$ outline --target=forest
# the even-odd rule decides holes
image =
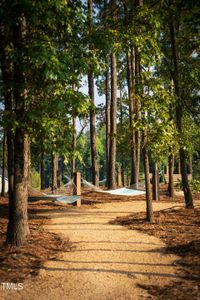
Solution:
[[[120,185],[138,188],[145,186],[147,209],[147,219],[150,223],[153,217],[152,198],[156,200],[159,196],[159,181],[164,183],[164,173],[168,170],[168,189],[169,197],[174,198],[174,172],[181,174],[179,183],[184,193],[185,208],[194,208],[193,191],[200,191],[200,109],[200,67],[199,19],[200,7],[198,1],[180,0],[112,0],[108,1],[90,0],[86,1],[56,0],[43,1],[23,0],[2,0],[0,4],[0,66],[1,136],[2,196],[5,196],[5,177],[8,177],[9,215],[6,244],[19,247],[25,243],[29,235],[27,204],[29,186],[43,190],[50,187],[53,193],[66,182],[65,175],[71,178],[74,171],[80,171],[83,177],[97,187],[103,182],[104,188],[113,189]],[[188,174],[192,175],[192,180],[188,180]],[[153,181],[153,195],[150,189]]]

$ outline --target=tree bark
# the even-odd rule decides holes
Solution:
[[[6,161],[6,157],[7,159],[6,152],[6,143],[7,145],[6,138],[6,132],[4,129],[3,141],[2,158],[2,183],[1,196],[4,197],[5,197],[5,177]]]
[[[172,49],[172,57],[174,70],[173,71],[173,79],[175,91],[176,98],[176,122],[179,135],[181,138],[183,134],[182,122],[183,114],[183,104],[181,100],[181,96],[179,80],[179,75],[178,58],[178,54],[176,37],[176,33],[174,24],[173,20],[172,20],[169,25],[170,29],[170,34]],[[186,160],[186,156],[185,151],[183,147],[183,145],[180,145],[179,151],[180,159],[180,165],[182,182],[185,201],[186,208],[194,208],[192,194],[190,188],[187,175]]]
[[[133,68],[136,67],[132,65],[132,61],[130,53],[127,53],[127,80],[128,86],[129,106],[129,120],[130,124],[131,140],[131,185],[133,185],[137,188],[138,177],[137,176],[137,164],[136,159],[137,161],[136,154],[136,144],[135,137],[134,118],[134,95],[133,88],[134,90],[133,81]]]
[[[174,193],[174,158],[173,154],[170,154],[169,159],[168,157],[169,174],[169,178],[168,189],[169,197],[170,197],[174,198],[175,194]]]
[[[106,72],[106,170],[107,174],[106,175],[107,181],[107,185],[108,187],[109,169],[109,163],[110,145],[110,83],[109,66],[109,58],[107,58],[107,62],[108,64]]]
[[[116,58],[116,54],[113,52],[111,55],[111,114],[110,121],[111,119],[110,136],[110,143],[109,164],[109,169],[108,188],[111,189],[115,189],[116,187],[116,143],[117,123],[117,77]]]
[[[19,126],[15,129],[14,140],[14,173],[13,196],[10,202],[9,220],[7,230],[7,238],[6,243],[15,246],[21,246],[26,242],[29,231],[27,209],[29,166],[29,138],[26,132],[26,127],[23,122],[25,115],[25,108],[27,96],[26,81],[26,76],[22,67],[24,63],[24,56],[23,54],[25,46],[25,39],[27,31],[26,24],[26,18],[21,14],[13,27],[13,39],[14,51],[18,53],[18,59],[15,60],[14,65],[14,93],[15,109],[16,121]]]
[[[9,44],[10,46],[12,35],[10,31],[5,25],[0,28],[0,41],[1,39],[0,48],[0,58],[2,75],[3,87],[3,92],[5,107],[5,115],[9,117],[7,117],[5,126],[7,134],[6,138],[7,140],[7,161],[8,177],[8,181],[9,199],[12,199],[13,193],[14,168],[14,155],[13,134],[10,129],[11,125],[9,123],[10,119],[12,119],[13,101],[13,65],[12,60],[8,54],[6,53],[6,49]]]
[[[23,132],[25,131],[20,128],[17,128],[15,133],[14,146],[15,155],[14,156],[14,186],[12,203],[9,217],[9,221],[7,231],[7,238],[6,243],[15,246],[20,246],[24,245],[26,241],[29,234],[28,218],[27,209],[28,187],[28,180],[29,158],[28,154],[29,148],[29,139],[28,135]]]
[[[58,188],[58,171],[59,173],[58,168],[58,155],[52,155],[52,188],[51,186],[52,190],[52,194],[56,193],[56,192]]]
[[[76,119],[77,118],[73,117],[73,132],[72,141],[73,151],[75,151],[76,147]],[[76,159],[73,155],[72,160],[72,169],[71,174],[72,176],[70,177],[74,177],[73,176],[76,171]]]
[[[146,197],[146,217],[148,222],[152,222],[153,218],[153,210],[151,196],[150,180],[149,165],[149,161],[147,149],[147,134],[146,130],[143,130],[142,139],[143,137],[143,160],[145,177],[145,181]]]
[[[122,162],[121,172],[122,180],[122,185],[123,187],[126,186],[125,171],[125,162],[123,159]]]
[[[160,200],[159,185],[159,176],[157,163],[154,163],[153,177],[152,180],[153,181],[152,184],[152,188],[153,194],[152,192],[153,198],[152,196],[153,200],[159,201]]]
[[[41,186],[41,190],[44,190],[45,188],[45,166],[44,155],[44,151],[43,147],[41,147],[41,151],[40,164],[40,172]]]
[[[108,188],[109,174],[109,164],[110,146],[110,107],[111,103],[110,96],[110,58],[108,54],[107,54],[105,58],[105,61],[107,65],[105,75],[105,88],[106,106],[106,185]],[[106,0],[104,0],[104,9],[102,18],[105,23],[107,21],[108,13],[108,1]]]
[[[135,97],[135,101],[134,116],[135,114],[134,121],[137,122],[138,122],[139,118],[139,114],[140,106],[139,99],[138,95],[140,91],[140,79],[141,69],[140,60],[140,56],[139,52],[137,48],[136,47],[134,51],[132,47],[131,52],[132,60],[133,62],[135,58],[135,62],[133,66],[132,67],[133,73],[133,77],[135,77],[134,81],[136,94]],[[136,189],[138,185],[139,176],[140,162],[140,132],[136,127],[135,132],[135,141],[136,161]],[[142,5],[143,2],[141,0],[138,5]],[[135,67],[135,71],[134,73],[134,69]]]
[[[99,171],[97,159],[97,155],[96,136],[96,114],[94,108],[95,108],[94,93],[94,81],[92,67],[89,71],[88,78],[88,91],[90,99],[92,105],[92,109],[90,111],[90,135],[91,149],[92,169],[92,183],[96,186],[100,185],[99,184]],[[92,0],[88,0],[88,12],[89,28],[89,32],[91,36],[92,26],[92,12],[93,2]],[[91,51],[93,47],[92,48],[91,41],[89,47]]]

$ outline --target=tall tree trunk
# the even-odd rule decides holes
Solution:
[[[109,169],[109,162],[110,144],[110,83],[109,66],[109,58],[107,58],[107,64],[108,64],[106,72],[106,173],[107,185],[108,187]]]
[[[107,66],[106,68],[105,77],[105,87],[106,105],[106,184],[108,188],[109,176],[109,164],[110,146],[110,121],[111,111],[110,113],[111,107],[110,109],[111,104],[110,95],[110,59],[109,55],[106,55],[106,58],[105,58]],[[104,9],[103,18],[104,22],[106,22],[108,15],[108,1],[106,0],[104,0]]]
[[[147,134],[146,130],[143,130],[142,138],[143,140],[143,160],[145,177],[145,181],[146,197],[146,213],[147,221],[150,222],[153,220],[153,210],[151,196],[150,179],[149,166],[149,162],[147,146]]]
[[[24,42],[27,32],[25,16],[21,15],[13,27],[13,39],[14,51],[18,52],[18,57],[14,63],[14,96],[15,106],[16,122],[20,125],[15,129],[14,140],[14,174],[13,197],[11,200],[7,233],[7,239],[6,243],[15,246],[21,246],[26,242],[29,232],[27,208],[29,167],[29,138],[25,130],[26,127],[22,125],[22,120],[24,120],[27,94],[25,73],[22,70],[22,65],[25,63],[23,54],[25,46]]]
[[[52,185],[51,189],[52,187],[52,192],[53,194],[57,192],[56,191],[58,188],[58,171],[59,173],[58,168],[58,155],[52,155]]]
[[[122,90],[122,86],[120,86],[120,128],[122,134],[123,131],[123,99]],[[125,166],[123,155],[124,157],[124,153],[122,151],[121,156],[121,164],[120,173],[121,181],[121,185],[124,186],[124,164]],[[118,185],[119,187],[119,184]]]
[[[41,150],[40,165],[40,172],[41,186],[41,190],[45,189],[45,168],[44,153],[44,149],[42,145]]]
[[[73,135],[72,140],[73,152],[75,151],[76,147],[76,119],[77,118],[73,117]],[[73,155],[72,160],[72,170],[71,172],[72,178],[73,176],[76,171],[76,159]]]
[[[111,189],[115,189],[116,187],[116,143],[117,123],[117,77],[116,58],[116,54],[112,52],[111,57],[111,115],[110,120],[111,118],[110,137],[110,143],[109,164],[109,173],[108,188]]]
[[[97,155],[96,136],[96,115],[95,111],[94,90],[94,83],[93,72],[92,68],[91,68],[88,75],[88,91],[91,103],[93,107],[90,111],[90,136],[91,148],[92,168],[92,183],[97,186],[99,185],[99,172],[97,159]],[[93,2],[92,0],[88,0],[88,12],[89,28],[89,32],[91,36],[92,28],[92,12]],[[89,46],[91,51],[93,48],[90,41],[90,45]]]
[[[174,194],[175,196],[174,191],[174,158],[173,154],[170,154],[168,160],[169,177],[168,189],[169,197],[170,197],[174,198]]]
[[[13,134],[11,130],[9,125],[9,121],[11,118],[11,116],[13,108],[13,87],[12,89],[13,81],[13,65],[12,61],[10,57],[6,52],[7,46],[11,45],[10,44],[10,40],[12,35],[10,31],[6,26],[2,26],[0,29],[0,41],[1,39],[0,48],[0,58],[2,75],[3,85],[3,92],[5,107],[5,115],[8,116],[6,129],[7,135],[6,137],[7,141],[7,157],[8,179],[9,199],[12,199],[13,193],[14,170],[14,149]]]
[[[154,163],[153,177],[152,180],[153,178],[152,182],[153,180],[152,184],[152,188],[153,194],[152,192],[153,198],[152,196],[153,200],[159,201],[160,199],[159,184],[159,176],[157,163]]]
[[[135,123],[139,121],[140,115],[139,117],[140,106],[139,99],[138,95],[140,91],[140,79],[141,69],[140,60],[140,56],[139,52],[137,48],[136,47],[134,51],[132,47],[131,52],[132,61],[133,63],[135,58],[135,63],[133,64],[132,62],[132,70],[133,74],[132,78],[136,77],[134,78],[135,89],[136,94],[135,92],[134,115],[135,115],[134,119]],[[140,132],[136,127],[135,132],[135,141],[136,161],[136,189],[138,185],[139,176],[140,164]],[[142,2],[138,4],[142,6]]]
[[[114,50],[115,49],[112,49],[111,58],[111,98],[110,119],[110,141],[109,162],[109,169],[108,184],[108,188],[111,189],[115,189],[116,187],[116,145],[117,123],[117,63],[116,54]],[[113,21],[116,21],[117,17],[116,12],[116,2],[115,0],[111,0],[110,3],[110,12],[112,15]]]
[[[126,161],[122,160],[121,174],[122,178],[122,186],[126,186],[125,171],[125,162]]]
[[[2,183],[1,196],[4,197],[5,197],[5,177],[6,161],[6,157],[7,159],[6,152],[6,131],[4,130],[3,140],[3,144],[2,144],[3,146],[2,153],[3,151],[2,155],[3,153],[2,158]]]
[[[129,119],[130,123],[131,141],[131,185],[137,186],[137,176],[136,149],[135,133],[134,122],[134,98],[133,71],[134,66],[132,64],[132,58],[130,53],[127,53],[127,79],[128,85],[129,105]]]
[[[178,56],[178,52],[177,47],[176,34],[173,19],[170,23],[170,34],[172,49],[172,57],[174,69],[173,72],[173,79],[175,91],[176,98],[176,119],[177,127],[180,137],[182,137],[183,133],[182,123],[183,113],[183,108],[182,106],[183,104],[181,100],[181,95],[179,83],[179,77]],[[186,208],[193,208],[193,200],[192,195],[189,184],[187,175],[186,160],[186,156],[185,151],[183,147],[183,145],[180,145],[179,153],[180,157],[180,162],[181,174],[183,189],[185,200]]]

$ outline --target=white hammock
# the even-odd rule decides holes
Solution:
[[[123,188],[115,189],[116,190],[111,190],[103,191],[103,192],[115,195],[128,196],[140,195],[144,195],[145,193],[145,191],[137,190],[133,189],[129,189],[124,187]]]

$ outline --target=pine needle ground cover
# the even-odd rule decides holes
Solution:
[[[146,222],[146,215],[144,212],[132,214],[126,217],[119,217],[112,223],[123,225],[130,229],[139,230],[147,234],[156,236],[165,242],[167,246],[166,251],[177,255],[181,258],[175,262],[179,266],[177,274],[177,281],[165,286],[155,286],[147,285],[141,287],[147,289],[154,299],[199,299],[200,295],[200,193],[196,193],[194,197],[196,204],[196,209],[191,209],[179,208],[178,205],[174,208],[161,211],[154,213],[154,221],[150,224]]]
[[[0,245],[1,249],[0,258],[0,278],[1,282],[11,282],[15,283],[22,282],[28,278],[36,276],[46,260],[54,258],[59,251],[70,251],[70,245],[69,241],[63,241],[58,235],[46,231],[43,226],[49,222],[49,219],[43,216],[41,217],[36,213],[58,209],[62,209],[62,206],[57,205],[56,207],[48,202],[45,203],[41,201],[40,203],[29,204],[29,214],[30,236],[26,245],[26,246],[19,248],[11,248],[5,247],[6,233],[8,210],[8,199],[0,197]]]

